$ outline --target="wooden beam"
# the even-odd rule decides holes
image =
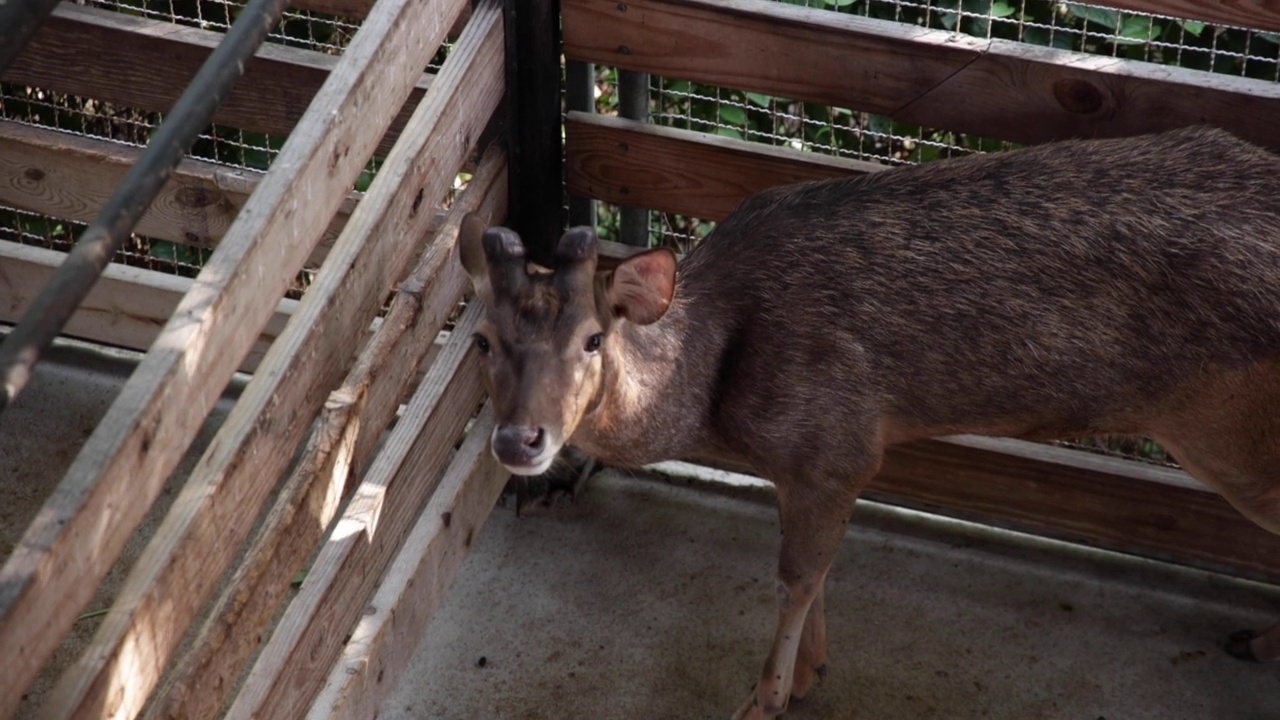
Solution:
[[[1034,46],[1010,41],[981,39],[938,30],[761,0],[563,0],[565,57],[668,76],[877,113],[925,126],[1032,144],[1071,137],[1127,136],[1203,123],[1219,126],[1261,145],[1280,150],[1280,84],[1258,80]]]
[[[232,375],[368,160],[385,128],[391,123],[452,20],[443,1],[379,0],[281,151],[279,157],[157,339],[0,571],[0,646],[6,649],[6,671],[0,675],[0,717],[11,715],[19,698],[86,604],[154,500]],[[157,667],[151,649],[171,646],[177,639],[147,632],[173,632],[160,616],[133,648],[140,675]],[[49,715],[72,712],[79,699],[94,689],[79,685],[64,695],[56,694]],[[143,700],[138,690],[146,685],[139,676],[137,686],[127,685],[122,695],[109,698],[113,708],[134,708]],[[109,616],[102,626],[104,632],[120,632]],[[129,617],[131,608],[118,607],[120,616]],[[215,532],[207,546],[220,544]]]
[[[70,3],[60,5],[10,67],[4,69],[3,80],[151,112],[167,112],[224,34]],[[339,62],[338,56],[271,43],[263,45],[214,116],[214,123],[284,138],[291,132],[323,83]],[[388,151],[430,82],[430,76],[418,75],[413,92],[378,145],[379,154]]]
[[[862,497],[869,499],[967,520],[1272,583],[1280,582],[1280,538],[1253,524],[1220,497],[1180,470],[1021,440],[967,436],[956,436],[889,447],[881,470]],[[729,458],[703,456],[690,461],[741,473],[756,475],[753,469]]]
[[[704,219],[723,220],[745,196],[776,185],[884,170],[884,165],[829,156],[715,136],[699,132],[648,125],[614,117],[570,111],[565,122],[566,152],[566,182],[569,192],[610,202],[689,215]]]
[[[487,404],[466,438],[384,577],[318,696],[310,707],[309,720],[328,718],[354,720],[376,717],[400,680],[428,626],[511,474],[493,459],[488,443],[494,424],[492,408]]]
[[[111,263],[63,331],[66,336],[138,350],[150,347],[193,282],[189,279],[154,271]],[[15,324],[66,256],[62,252],[0,241],[0,323]],[[297,301],[285,298],[280,301],[275,312],[238,368],[245,372],[253,372],[274,340],[281,333],[297,306]]]
[[[260,648],[298,570],[305,566],[335,516],[345,486],[367,463],[379,439],[395,415],[402,396],[468,282],[456,256],[457,234],[464,214],[475,210],[494,223],[505,213],[506,192],[505,155],[495,146],[490,149],[411,276],[398,288],[386,318],[363,351],[340,388],[330,394],[303,453],[231,580],[226,583],[209,615],[163,689],[151,702],[147,718],[212,718],[221,709],[247,660]]]
[[[303,299],[294,317],[244,391],[123,586],[113,607],[80,660],[62,676],[54,690],[49,717],[76,717],[114,701],[128,717],[138,712],[184,634],[229,565],[320,408],[326,391],[342,379],[365,329],[414,254],[424,247],[437,199],[444,195],[500,100],[503,72],[500,15],[496,10],[486,13],[479,8],[433,87],[415,113]],[[426,37],[426,45],[439,45],[448,26],[437,19],[437,34]],[[448,14],[449,4],[431,9]]]
[[[0,204],[34,213],[89,224],[143,151],[138,147],[0,119]],[[264,175],[255,171],[189,159],[180,162],[172,177],[134,230],[140,235],[212,249],[224,235]],[[338,209],[307,264],[319,267],[359,198],[352,192]]]
[[[226,718],[230,720],[302,717],[324,682],[343,645],[344,638],[357,621],[386,565],[403,541],[428,495],[437,482],[449,453],[483,396],[478,354],[470,337],[482,310],[475,303],[465,310],[448,342],[382,448],[310,570],[301,589],[258,658]]]

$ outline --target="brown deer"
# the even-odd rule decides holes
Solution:
[[[750,196],[681,262],[666,248],[639,253],[597,278],[597,239],[591,228],[572,228],[560,238],[550,270],[530,265],[516,233],[468,220],[459,252],[487,313],[474,339],[484,356],[497,418],[491,450],[513,474],[542,473],[568,441],[607,463],[631,467],[703,452],[743,460],[776,485],[783,536],[777,577],[781,617],[759,683],[735,718],[773,718],[812,687],[827,657],[822,586],[859,494],[880,467],[885,446],[921,438],[966,433],[1045,439],[1094,434],[1147,435],[1159,440],[1185,468],[1262,527],[1280,534],[1280,159],[1221,131],[1199,128],[1129,139],[1075,141],[773,189]],[[1235,633],[1226,646],[1237,657],[1280,660],[1280,630]]]

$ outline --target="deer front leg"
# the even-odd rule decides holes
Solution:
[[[802,695],[814,686],[815,677],[826,658],[826,634],[822,596],[825,579],[844,536],[861,483],[834,491],[824,482],[819,488],[779,486],[779,503],[783,537],[779,563],[778,592],[780,604],[779,619],[772,646],[756,688],[734,716],[735,720],[763,720],[776,717],[784,712],[792,695]]]

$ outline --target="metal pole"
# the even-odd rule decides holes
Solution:
[[[567,61],[566,66],[565,99],[567,110],[593,113],[595,109],[595,64],[576,61]],[[568,201],[569,225],[573,226],[586,225],[594,227],[597,223],[597,209],[596,202],[593,198],[570,195]]]
[[[9,405],[26,386],[39,359],[55,339],[161,189],[196,137],[207,125],[224,96],[241,75],[246,64],[280,18],[287,0],[251,0],[225,37],[188,86],[139,159],[11,333],[0,343],[0,378],[3,382],[0,411]]]
[[[0,0],[0,75],[16,57],[57,5],[60,0]]]
[[[649,118],[649,74],[625,70],[619,70],[619,112],[622,117],[632,120],[647,123]],[[620,227],[620,239],[622,243],[633,246],[645,247],[649,246],[649,210],[623,206],[621,210]]]

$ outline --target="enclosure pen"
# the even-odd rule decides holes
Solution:
[[[750,193],[783,183],[870,173],[924,157],[863,152],[805,137],[807,104],[846,108],[852,129],[897,143],[893,122],[950,133],[935,146],[958,154],[1073,137],[1117,137],[1206,122],[1280,151],[1280,54],[1257,51],[1280,43],[1280,7],[1204,0],[1107,0],[1100,6],[1053,5],[1060,16],[1092,13],[1071,47],[995,37],[996,0],[979,14],[966,2],[895,0],[776,2],[759,0],[295,0],[134,229],[136,247],[109,265],[63,329],[66,337],[147,352],[11,551],[0,535],[0,719],[19,713],[44,718],[369,718],[382,712],[509,476],[488,451],[494,420],[471,335],[480,318],[456,249],[467,213],[519,230],[533,259],[547,260],[564,226],[567,190],[574,218],[628,214],[624,237],[637,244],[679,219],[706,231]],[[194,17],[158,0],[89,0],[58,5],[0,74],[0,323],[16,324],[66,256],[67,227],[91,222],[143,155],[142,147],[230,27],[242,0],[200,0]],[[866,496],[889,503],[1274,583],[1280,582],[1280,539],[1258,528],[1179,469],[1024,441],[963,436],[893,446]],[[1204,31],[1212,72],[1125,56],[1118,9],[1223,24]],[[189,449],[230,382],[241,389],[201,453]],[[1116,18],[1109,55],[1086,46],[1097,17]],[[643,248],[602,241],[602,270]],[[106,615],[73,628],[102,587]],[[597,86],[599,71],[628,77],[624,103],[617,88]],[[693,99],[717,102],[714,121],[694,116]],[[776,126],[756,133],[745,119],[768,112]],[[750,472],[719,457],[694,457],[694,463]],[[561,59],[568,61],[569,107],[561,106]],[[1020,18],[1019,31],[1060,31]],[[1217,43],[1246,33],[1243,51]],[[131,537],[144,545],[137,559],[123,549]]]

